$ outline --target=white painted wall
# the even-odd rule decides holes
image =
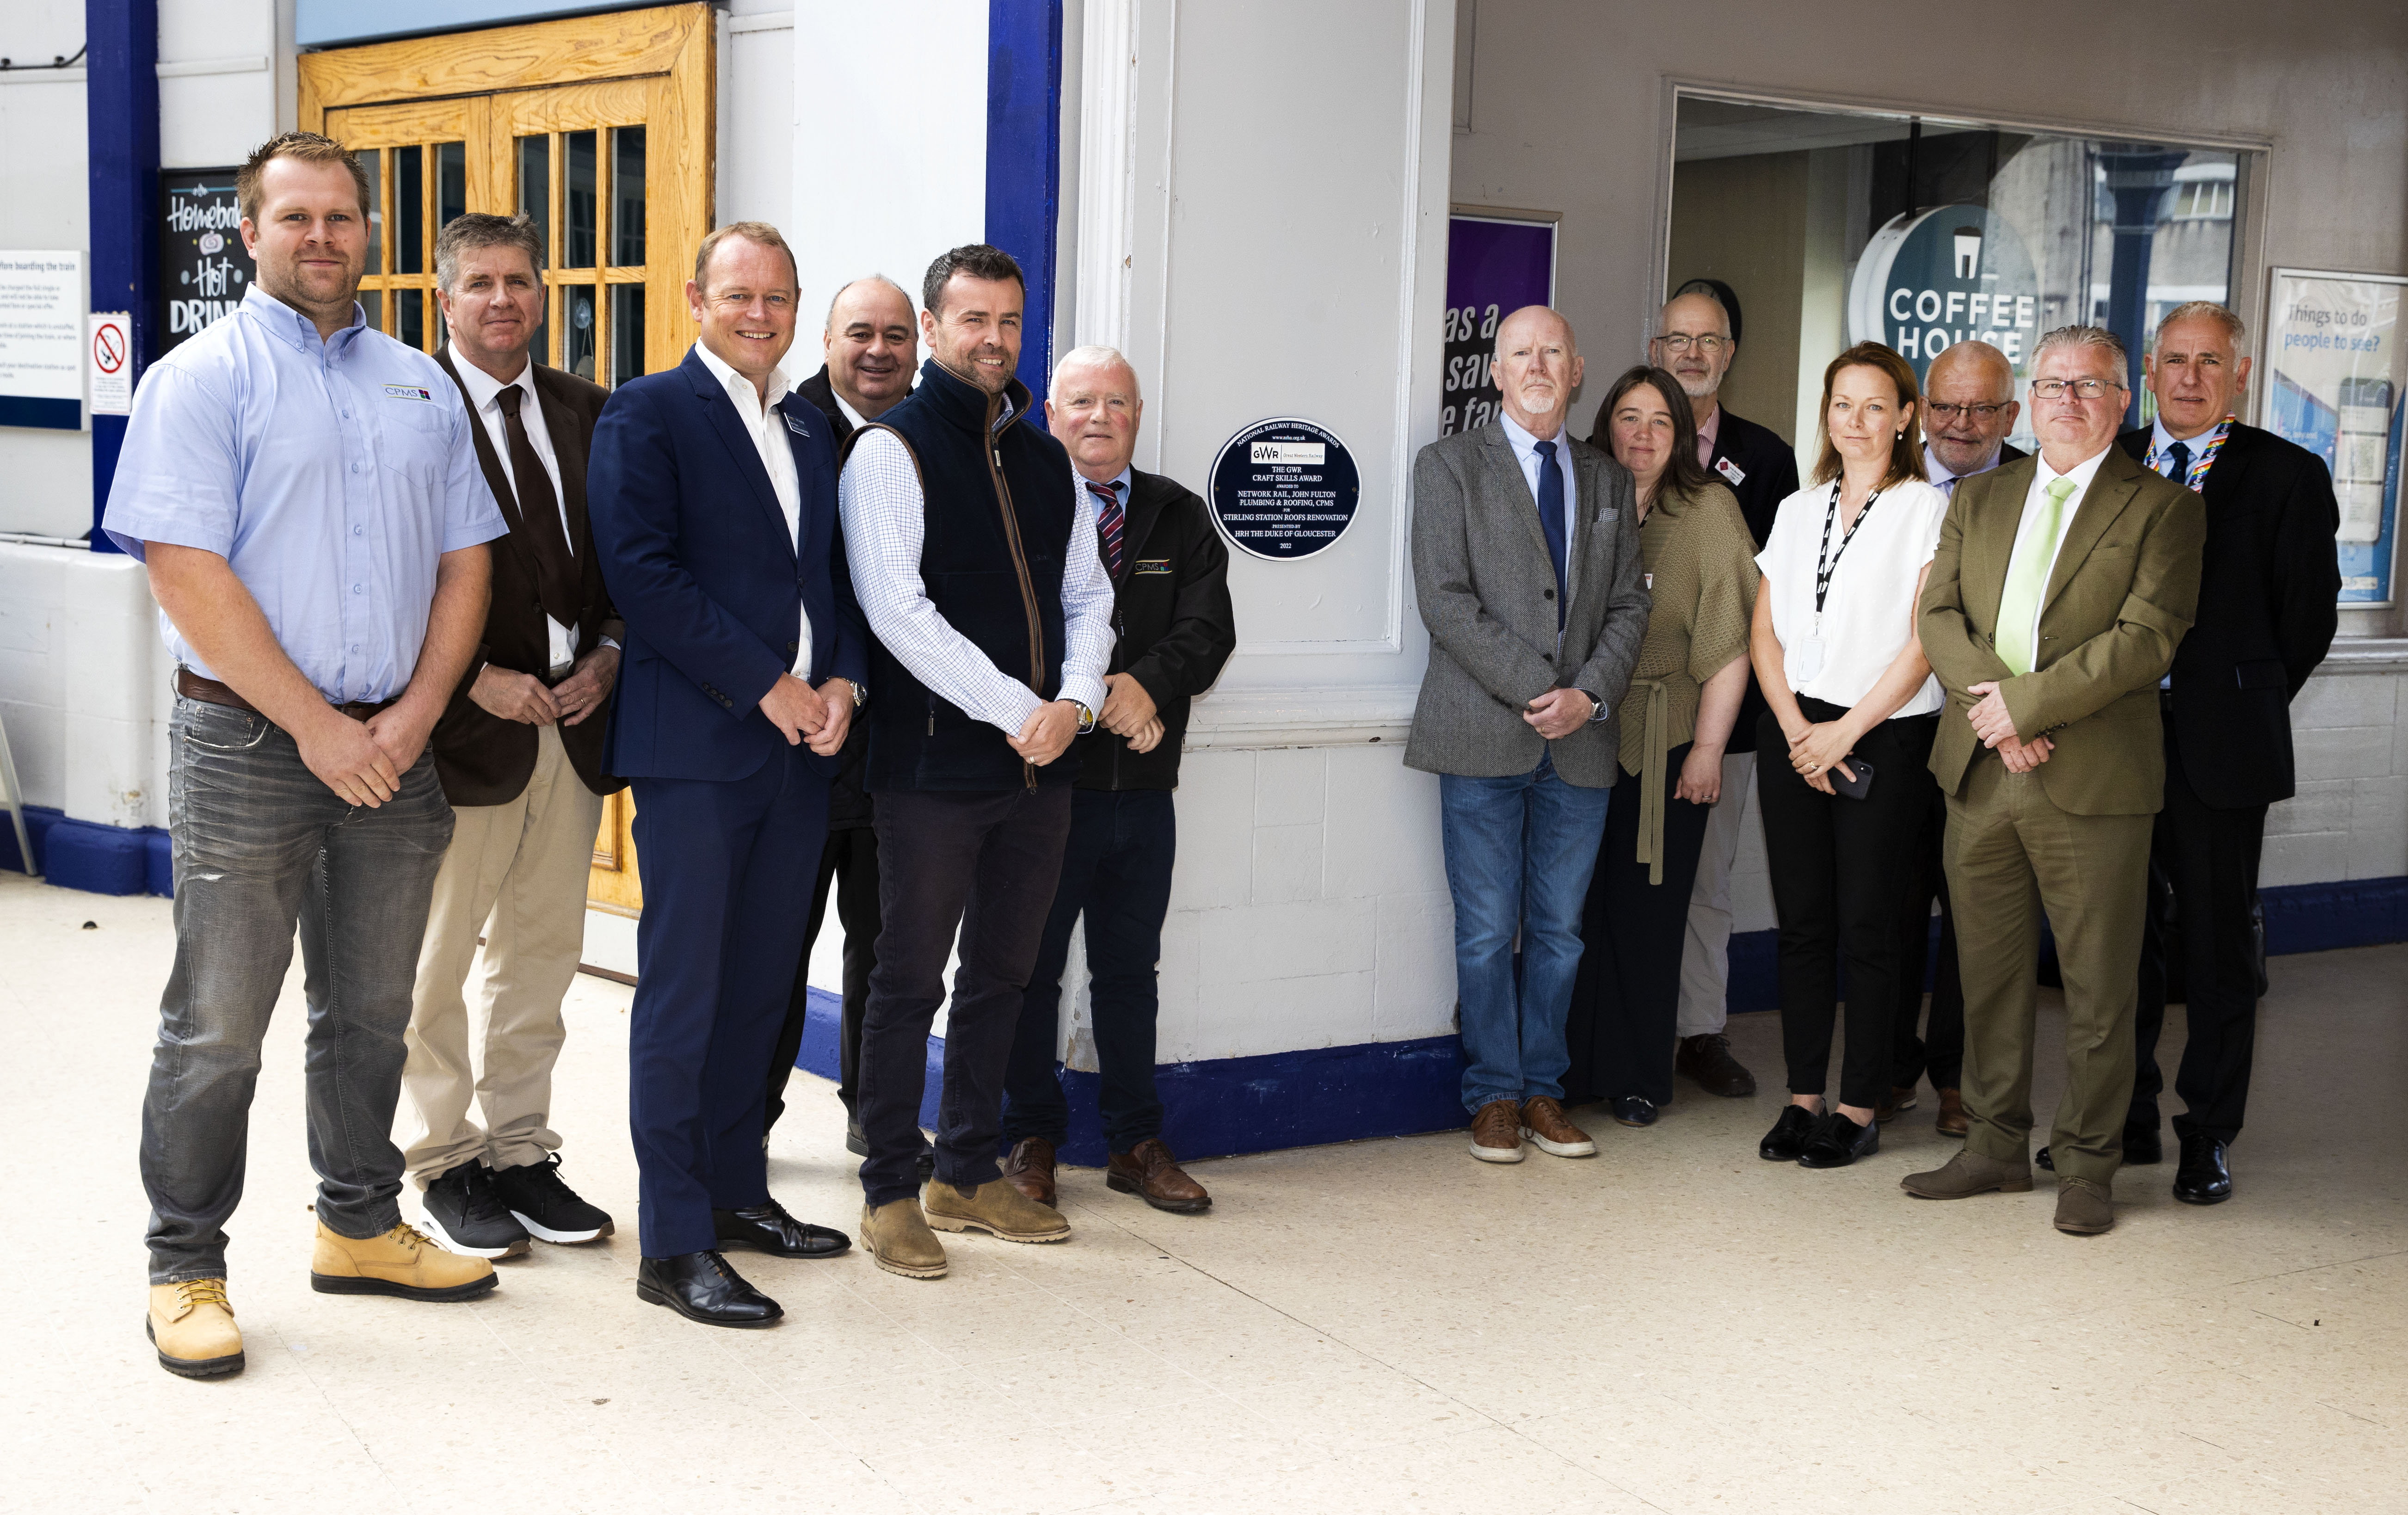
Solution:
[[[0,250],[86,249],[88,242],[85,101],[81,68],[68,70],[0,73]],[[0,531],[72,538],[81,536],[91,525],[91,472],[89,433],[0,427]],[[21,63],[73,55],[84,41],[82,0],[9,0],[1,32],[8,56]],[[0,645],[0,689],[7,688],[8,652]]]
[[[717,182],[715,186],[713,224],[753,219],[776,225],[794,241],[800,229],[794,224],[795,99],[795,13],[786,0],[736,0],[719,15]]]

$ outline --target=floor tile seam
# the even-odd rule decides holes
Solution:
[[[764,1375],[742,1351],[740,1341],[719,1340],[714,1348],[726,1358],[733,1360],[738,1368],[787,1411],[791,1422],[799,1422],[817,1436],[824,1449],[849,1460],[908,1506],[914,1503],[884,1472],[871,1464],[860,1450],[841,1440],[809,1413],[808,1408],[796,1401],[781,1384]]]
[[[270,1324],[267,1329],[316,1394],[325,1409],[353,1440],[368,1462],[388,1483],[396,1495],[406,1495],[407,1488],[370,1444],[360,1429],[334,1400],[327,1388],[311,1370],[308,1355],[294,1351],[280,1328]]]
[[[2226,1289],[2243,1287],[2250,1284],[2300,1277],[2303,1275],[2408,1255],[2408,1248],[2398,1248],[2353,1258],[2338,1259],[2329,1263],[2237,1279],[2212,1287]]]

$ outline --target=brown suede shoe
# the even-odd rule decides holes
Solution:
[[[1106,1181],[1112,1191],[1137,1194],[1153,1208],[1173,1213],[1193,1214],[1208,1210],[1211,1202],[1208,1192],[1178,1166],[1168,1146],[1158,1137],[1139,1142],[1129,1152],[1110,1155]]]
[[[1001,1166],[1002,1177],[1028,1199],[1048,1208],[1057,1208],[1056,1155],[1054,1144],[1046,1139],[1031,1137],[1017,1142]]]
[[[2108,1231],[2114,1224],[2112,1194],[2106,1187],[2077,1179],[2060,1177],[2058,1198],[2054,1219],[2055,1227],[2061,1232],[2073,1235],[2097,1235]]]
[[[1541,1096],[1524,1102],[1520,1111],[1521,1134],[1541,1150],[1554,1155],[1570,1158],[1594,1156],[1598,1150],[1587,1133],[1569,1121],[1556,1099]]]
[[[1034,1202],[1003,1179],[987,1181],[968,1193],[941,1179],[932,1179],[923,1189],[920,1204],[928,1225],[936,1230],[957,1233],[977,1229],[1006,1241],[1040,1244],[1066,1241],[1070,1236],[1069,1222],[1055,1208]]]
[[[1470,1154],[1481,1161],[1502,1164],[1517,1163],[1523,1161],[1521,1107],[1513,1100],[1496,1100],[1484,1105],[1476,1114],[1471,1128]]]
[[[1960,1091],[1954,1088],[1940,1088],[1937,1092],[1940,1104],[1935,1122],[1935,1128],[1941,1135],[1962,1138],[1969,1133],[1970,1122],[1963,1106]]]
[[[945,1251],[928,1226],[918,1199],[907,1197],[873,1208],[865,1204],[860,1227],[863,1243],[880,1268],[908,1278],[929,1279],[945,1277],[949,1265]]]
[[[1909,1175],[1900,1180],[1900,1187],[1912,1195],[1930,1199],[1956,1199],[1989,1193],[2028,1193],[2034,1187],[2028,1162],[2010,1163],[1961,1150],[1941,1169]]]

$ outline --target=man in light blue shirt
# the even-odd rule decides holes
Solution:
[[[494,1288],[490,1264],[437,1250],[399,1217],[403,1156],[391,1140],[416,966],[435,878],[454,826],[427,741],[475,651],[489,604],[489,542],[508,530],[477,464],[459,392],[432,359],[367,328],[355,298],[367,248],[366,179],[350,152],[324,137],[295,132],[261,147],[238,176],[243,234],[259,271],[239,309],[150,368],[139,388],[102,528],[146,566],[178,669],[170,767],[178,940],[145,1105],[140,1165],[151,1205],[150,1331],[163,1368],[194,1379],[239,1372],[244,1357],[226,1293],[225,1224],[241,1197],[248,1112],[264,1037],[299,929],[307,970],[308,1150],[321,1180],[311,1280],[317,1291],[453,1300]]]

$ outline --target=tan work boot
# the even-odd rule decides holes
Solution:
[[[1958,1152],[1941,1169],[1909,1175],[1900,1180],[1900,1187],[1912,1195],[1931,1199],[1956,1199],[1987,1193],[2028,1193],[2034,1187],[2028,1162],[2006,1162],[1966,1151]]]
[[[376,1237],[357,1240],[332,1232],[321,1222],[317,1226],[310,1278],[312,1290],[332,1293],[375,1293],[424,1301],[449,1301],[474,1297],[491,1291],[498,1281],[488,1260],[447,1252],[405,1222]]]
[[[1071,1226],[1058,1210],[1031,1200],[1000,1177],[967,1193],[941,1179],[932,1179],[924,1188],[920,1201],[928,1224],[938,1230],[958,1233],[973,1229],[982,1230],[1002,1240],[1024,1243],[1054,1243],[1068,1239]]]
[[[1480,1161],[1501,1164],[1520,1163],[1525,1158],[1521,1139],[1523,1128],[1521,1105],[1514,1100],[1501,1099],[1485,1103],[1476,1114],[1471,1127],[1470,1154]]]
[[[1028,1137],[1016,1143],[1001,1165],[1002,1177],[1032,1202],[1050,1208],[1056,1208],[1056,1153],[1053,1143],[1043,1138]]]
[[[860,1224],[861,1240],[880,1268],[906,1277],[917,1279],[939,1279],[947,1274],[949,1264],[942,1247],[928,1226],[918,1199],[905,1197],[875,1208],[865,1205]]]
[[[146,1333],[155,1346],[160,1365],[172,1374],[194,1379],[238,1374],[246,1365],[241,1336],[229,1302],[224,1279],[202,1279],[150,1286]]]
[[[2054,1223],[2058,1231],[2073,1235],[2097,1235],[2108,1231],[2114,1224],[2112,1194],[2108,1188],[2084,1179],[2061,1177]]]

